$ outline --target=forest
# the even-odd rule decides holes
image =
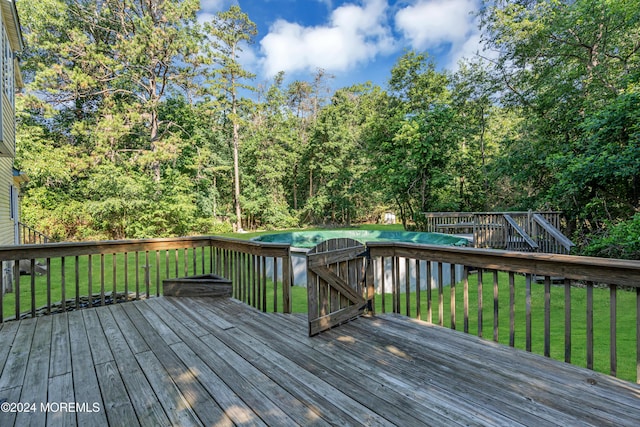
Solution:
[[[640,259],[640,0],[553,0],[485,1],[478,13],[485,49],[453,71],[438,70],[427,52],[405,51],[390,72],[385,88],[367,82],[333,90],[331,74],[320,68],[306,80],[289,81],[283,72],[262,83],[240,61],[242,49],[256,38],[256,24],[236,5],[203,23],[198,22],[199,0],[43,0],[17,2],[26,46],[19,60],[26,88],[16,96],[18,129],[16,166],[30,178],[22,192],[22,221],[59,240],[90,240],[177,236],[314,225],[337,226],[376,221],[386,211],[394,211],[406,227],[421,228],[421,212],[550,209],[564,211],[568,232],[582,254]]]

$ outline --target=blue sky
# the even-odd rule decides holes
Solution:
[[[455,69],[460,58],[473,56],[481,47],[476,15],[481,0],[217,0],[202,0],[199,20],[205,21],[218,11],[226,9],[236,2],[257,26],[258,32],[254,45],[245,48],[242,60],[246,68],[257,74],[256,83],[268,81],[279,71],[284,71],[288,81],[293,79],[310,80],[317,69],[322,68],[335,77],[332,84],[334,89],[368,81],[384,86],[397,59],[407,49],[427,52],[440,69]]]

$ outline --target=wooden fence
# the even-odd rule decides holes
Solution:
[[[640,262],[575,256],[511,252],[496,250],[378,242],[367,245],[375,266],[377,308],[384,312],[389,311],[419,318],[439,325],[457,329],[512,346],[518,341],[524,349],[562,360],[583,365],[592,370],[597,363],[599,371],[607,371],[615,377],[618,373],[618,359],[635,372],[636,380],[640,378]],[[634,319],[631,323],[620,324],[619,315],[623,312]],[[619,355],[618,342],[625,342],[625,354]],[[563,344],[552,347],[552,335]],[[454,279],[445,287],[446,275]],[[608,347],[608,352],[594,351]],[[585,347],[575,345],[579,340]],[[618,311],[619,302],[624,305]]]
[[[472,239],[474,248],[490,248],[534,252],[557,253],[569,254],[574,244],[561,232],[562,224],[562,216],[560,212],[529,212],[476,212],[472,213],[450,212],[438,212],[424,213],[425,219],[425,231],[455,234],[468,234]]]
[[[0,307],[0,322],[73,309],[106,304],[118,299],[123,300],[154,297],[162,293],[162,279],[212,273],[233,280],[233,296],[262,311],[272,307],[275,311],[289,312],[291,308],[290,286],[291,281],[289,245],[254,242],[235,239],[212,237],[190,237],[184,238],[49,244],[0,247],[0,259],[3,269],[0,280]],[[269,302],[266,295],[272,295]]]

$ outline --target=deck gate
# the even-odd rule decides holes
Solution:
[[[373,269],[365,245],[353,239],[343,238],[328,240],[319,244],[307,253],[307,283],[309,327],[309,337],[343,323],[347,322],[363,314],[373,311]]]

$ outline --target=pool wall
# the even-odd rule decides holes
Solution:
[[[307,271],[306,254],[309,249],[291,248],[291,262],[293,273],[293,285],[307,287]],[[432,289],[438,287],[438,262],[419,261],[419,265],[421,281],[420,285],[420,289],[426,289],[428,285],[426,277],[427,262],[430,263],[430,273],[429,283]],[[385,258],[384,279],[385,287],[385,293],[391,293],[393,280],[392,275],[392,258]],[[406,279],[407,275],[405,258],[399,257],[399,270],[400,290],[402,294],[406,291]],[[382,274],[378,263],[374,271],[375,293],[382,293]],[[412,293],[416,288],[416,266],[412,261],[409,266],[409,273],[410,289]],[[451,272],[449,263],[442,263],[443,277],[443,286],[449,286],[451,283]],[[461,265],[455,265],[454,274],[454,279],[456,283],[462,280],[464,267]],[[267,277],[273,276],[273,259],[269,258],[266,263]],[[281,260],[278,260],[278,271],[281,272],[282,268]]]
[[[291,262],[293,273],[293,285],[307,287],[307,274],[306,253],[313,247],[322,241],[333,238],[342,238],[347,237],[364,242],[371,241],[400,241],[414,243],[438,244],[449,246],[464,246],[468,241],[464,238],[437,233],[429,233],[365,230],[329,230],[323,231],[280,233],[260,236],[251,240],[267,242],[291,243]],[[427,261],[420,261],[417,266],[411,262],[407,273],[405,258],[399,258],[399,271],[400,289],[403,294],[406,290],[406,281],[408,273],[411,292],[416,290],[416,267],[420,270],[421,283],[420,288],[425,289],[429,286],[436,289],[438,285],[438,262],[430,262],[430,278],[426,280]],[[385,293],[390,293],[392,289],[392,258],[386,258],[384,272]],[[442,263],[442,270],[443,287],[452,283],[450,264]],[[382,272],[377,265],[374,271],[374,282],[376,286],[375,293],[382,293]],[[455,265],[453,281],[458,282],[462,279],[464,266]],[[267,276],[273,276],[273,259],[268,259],[266,263]],[[282,272],[281,260],[278,260],[278,271]]]

